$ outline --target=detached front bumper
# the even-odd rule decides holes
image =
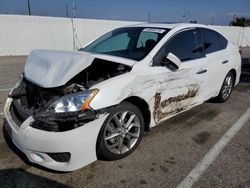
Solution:
[[[100,115],[98,119],[91,121],[80,127],[75,129],[63,132],[51,132],[38,129],[31,127],[30,124],[34,122],[34,118],[30,116],[19,126],[14,122],[10,112],[10,107],[12,102],[12,98],[8,98],[5,105],[4,110],[4,115],[6,120],[5,127],[11,139],[15,146],[21,150],[28,158],[32,163],[35,163],[50,169],[61,171],[72,171],[80,168],[88,164],[97,160],[96,151],[96,145],[98,134],[104,121],[107,118],[108,114]],[[66,162],[58,162],[61,161],[65,161],[65,159],[70,159]]]

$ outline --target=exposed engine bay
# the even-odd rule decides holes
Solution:
[[[63,86],[52,88],[44,88],[37,85],[28,80],[24,76],[19,86],[13,90],[9,97],[13,99],[10,109],[13,119],[15,119],[17,125],[21,125],[30,115],[36,120],[30,125],[36,128],[49,131],[64,131],[79,127],[88,122],[92,120],[97,118],[97,112],[90,109],[87,109],[83,111],[70,112],[58,113],[54,113],[54,111],[50,111],[50,107],[54,102],[59,100],[63,97],[72,95],[76,93],[84,91],[84,92],[88,91],[91,87],[99,83],[119,75],[129,72],[131,69],[131,67],[126,65],[113,62],[96,58],[91,65],[82,71],[74,77]]]
[[[62,96],[86,90],[99,83],[106,80],[125,73],[130,71],[132,69],[129,66],[100,59],[96,58],[89,67],[88,67],[73,78],[67,83],[63,86],[55,88],[43,88],[36,85],[29,81],[24,78],[19,87],[13,90],[11,97],[15,99],[20,99],[20,104],[26,108],[33,111],[46,107],[54,101]]]

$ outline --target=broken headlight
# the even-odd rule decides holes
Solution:
[[[62,97],[56,101],[49,107],[49,111],[51,111],[51,110],[57,113],[72,112],[80,111],[85,110],[90,108],[89,105],[89,104],[94,97],[95,97],[98,92],[97,88],[93,90],[87,90],[80,92],[72,94],[66,95]]]

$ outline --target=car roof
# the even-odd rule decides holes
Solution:
[[[139,24],[131,25],[131,27],[144,27],[157,28],[161,28],[172,29],[176,27],[181,27],[183,28],[196,27],[208,28],[212,29],[209,26],[200,24],[186,23],[169,23],[171,24],[167,23],[141,23]]]

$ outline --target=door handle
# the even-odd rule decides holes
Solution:
[[[224,64],[228,63],[228,60],[226,60],[221,63]]]
[[[207,72],[207,70],[205,69],[203,70],[201,70],[196,73],[197,74],[202,74]]]

